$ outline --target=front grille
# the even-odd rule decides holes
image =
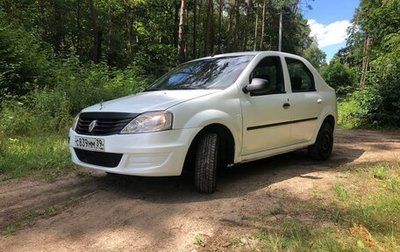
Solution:
[[[87,112],[85,113],[81,113],[78,122],[76,129],[77,133],[85,135],[96,135],[98,136],[103,135],[107,135],[118,134],[131,120],[135,118],[138,114],[130,113],[122,113],[100,112]],[[94,121],[96,121],[94,128],[90,132],[89,125]]]
[[[74,148],[76,154],[79,160],[82,162],[90,164],[95,165],[112,168],[117,167],[121,159],[123,154],[115,153],[97,152],[93,151],[89,151],[76,148]]]

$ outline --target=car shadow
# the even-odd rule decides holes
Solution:
[[[217,189],[215,193],[211,194],[203,194],[196,191],[193,184],[193,177],[188,175],[183,175],[179,177],[141,177],[117,175],[104,175],[96,176],[95,180],[99,188],[113,193],[119,197],[124,197],[132,199],[139,199],[151,202],[160,203],[180,203],[208,201],[223,198],[228,198],[241,197],[247,194],[267,187],[278,182],[297,177],[301,177],[307,179],[317,179],[319,178],[308,174],[312,172],[321,171],[334,171],[360,157],[364,151],[360,149],[356,149],[343,146],[337,146],[334,150],[330,159],[321,162],[312,160],[307,154],[307,150],[302,150],[280,155],[273,157],[238,165],[228,169],[219,175],[217,182]]]

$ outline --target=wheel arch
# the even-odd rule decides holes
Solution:
[[[194,166],[193,163],[196,153],[196,148],[202,136],[203,136],[207,133],[217,133],[220,138],[220,154],[222,159],[220,159],[223,163],[220,165],[226,165],[234,163],[235,149],[235,140],[232,133],[229,128],[222,124],[218,123],[214,123],[206,126],[201,130],[197,134],[192,141],[189,148],[185,158],[184,164],[184,168],[183,170],[187,172],[192,170]]]
[[[324,120],[322,124],[321,123],[321,127],[324,123],[328,123],[331,126],[334,131],[335,127],[335,118],[331,115],[327,115]]]

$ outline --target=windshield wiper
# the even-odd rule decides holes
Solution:
[[[149,89],[145,89],[144,92],[151,91],[156,91],[167,90],[164,88],[147,88]]]
[[[186,86],[188,87],[183,86],[180,86],[176,87],[171,87],[167,89],[170,90],[194,90],[203,89],[207,89],[204,87],[192,87]]]
[[[153,91],[172,90],[193,90],[204,89],[208,89],[204,87],[188,87],[182,86],[178,86],[176,87],[159,88],[149,88],[144,90],[144,92]]]

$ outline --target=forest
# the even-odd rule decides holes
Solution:
[[[5,163],[10,167],[10,154],[28,147],[16,144],[29,138],[40,147],[42,142],[58,143],[65,149],[65,144],[61,139],[65,138],[73,116],[83,108],[95,103],[134,93],[143,89],[172,67],[191,59],[214,54],[238,51],[267,50],[279,50],[279,24],[282,17],[282,51],[297,54],[306,58],[317,68],[328,83],[337,90],[339,109],[339,125],[348,128],[397,128],[400,124],[400,3],[396,0],[362,0],[354,15],[346,47],[341,49],[330,62],[325,62],[325,54],[319,49],[315,38],[310,37],[310,29],[302,12],[312,7],[312,1],[302,0],[95,0],[27,0],[22,1],[2,0],[0,6],[0,172],[4,172]],[[46,165],[70,166],[60,150]],[[40,158],[33,158],[32,167],[44,166],[35,162]],[[41,135],[46,135],[44,140],[32,140]],[[50,144],[49,154],[57,148]],[[8,169],[16,169],[18,162],[14,166]]]

